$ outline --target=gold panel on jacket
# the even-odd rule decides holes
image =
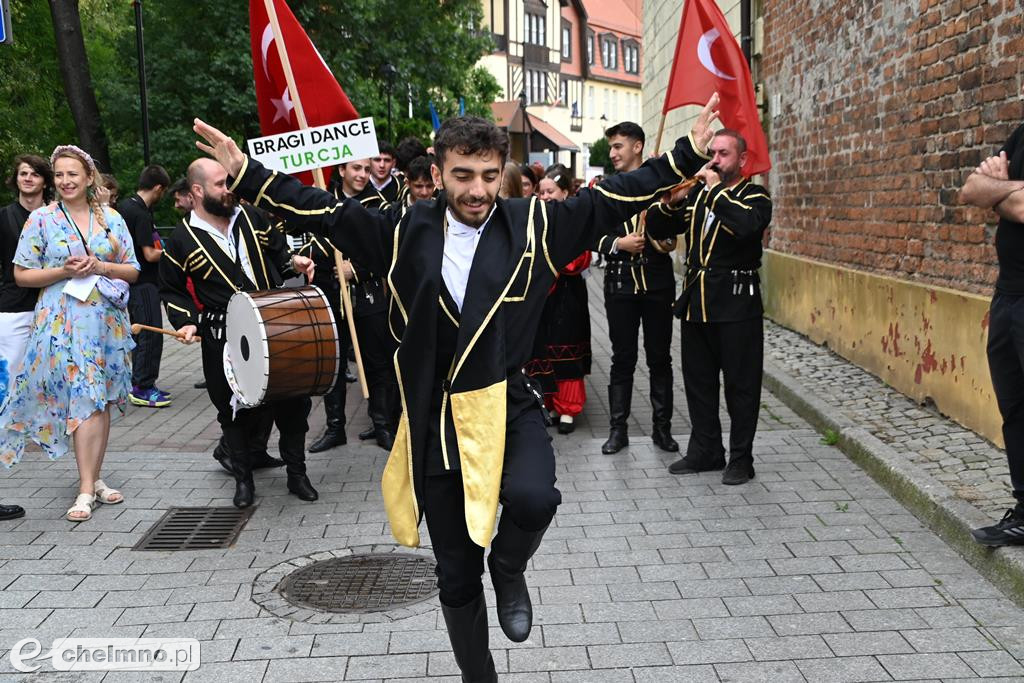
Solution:
[[[418,531],[419,517],[415,495],[412,467],[412,454],[408,419],[403,411],[391,452],[382,476],[382,492],[386,510],[393,536],[400,544],[411,547],[419,547],[420,539]]]
[[[478,545],[485,548],[490,544],[495,524],[504,458],[506,428],[507,394],[506,379],[484,388],[451,394],[452,413],[458,445],[465,500],[466,523],[470,538]]]

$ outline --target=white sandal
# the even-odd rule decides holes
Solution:
[[[98,501],[107,504],[118,504],[124,502],[124,497],[121,492],[106,485],[102,480],[98,479],[94,484],[95,496]],[[111,497],[116,495],[121,497],[115,500],[111,500]]]
[[[75,500],[74,504],[68,510],[65,515],[67,520],[73,522],[81,522],[91,520],[92,512],[96,505],[96,498],[93,494],[83,493],[79,493]],[[79,513],[79,516],[73,516],[73,513]]]

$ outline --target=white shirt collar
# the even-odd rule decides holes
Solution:
[[[393,176],[389,175],[386,180],[382,183],[378,184],[374,176],[371,173],[370,178],[371,183],[378,191],[388,186],[393,180]]]
[[[225,236],[220,229],[198,216],[194,210],[190,212],[190,217],[189,224],[195,227],[200,228],[217,236],[223,237]],[[231,242],[232,238],[232,229],[241,211],[241,206],[236,206],[233,214],[229,220],[227,233],[227,237]]]
[[[458,236],[472,234],[474,235],[481,234],[488,224],[496,209],[496,203],[495,203],[483,224],[478,228],[471,227],[457,220],[451,210],[450,207],[446,208],[446,217],[448,225],[448,234]]]

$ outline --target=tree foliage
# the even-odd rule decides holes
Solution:
[[[380,68],[388,62],[397,68],[392,95],[393,140],[411,134],[426,139],[431,130],[427,103],[432,100],[443,118],[457,114],[459,97],[465,98],[467,112],[490,117],[489,105],[500,90],[497,81],[475,63],[490,49],[490,38],[475,29],[481,22],[480,0],[350,0],[326,3],[321,0],[292,0],[288,3],[361,115],[374,117],[379,132],[387,137],[387,92]],[[211,3],[188,0],[151,0],[143,2],[152,160],[179,176],[197,155],[190,123],[198,115],[240,139],[259,135],[249,42],[248,3],[239,0]],[[0,130],[0,163],[6,164],[15,154],[29,151],[47,153],[57,144],[75,140],[75,128],[66,104],[57,65],[53,29],[46,3],[30,0],[12,0],[14,46],[0,46],[0,94],[13,116]],[[80,0],[82,22],[97,100],[110,145],[111,162],[121,186],[131,191],[143,166],[141,121],[132,3],[121,0]],[[407,118],[411,96],[414,118]]]
[[[614,172],[614,168],[611,162],[609,154],[610,152],[610,146],[607,138],[601,137],[590,146],[590,160],[589,162],[591,166],[602,166],[606,175],[610,175]]]

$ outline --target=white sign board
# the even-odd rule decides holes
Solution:
[[[291,174],[373,157],[378,155],[377,139],[372,117],[353,120],[248,140],[249,156],[266,167],[277,171]]]

